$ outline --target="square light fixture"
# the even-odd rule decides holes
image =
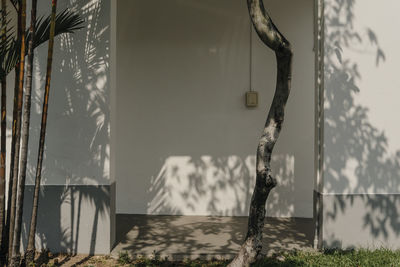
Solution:
[[[258,92],[254,91],[250,91],[246,92],[246,107],[250,108],[254,108],[258,106]]]

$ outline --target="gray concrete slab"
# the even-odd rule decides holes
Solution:
[[[175,260],[203,258],[202,259],[220,258],[230,259],[236,254],[247,230],[247,217],[217,217],[195,216],[160,216],[138,215],[117,215],[117,243],[112,252],[112,256],[118,257],[119,253],[126,250],[132,257],[159,257]],[[263,252],[266,256],[278,251],[302,250],[312,250],[314,229],[313,220],[304,218],[267,218],[264,231]]]

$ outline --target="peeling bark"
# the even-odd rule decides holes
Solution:
[[[251,202],[248,223],[248,229],[246,237],[237,255],[228,266],[248,266],[256,260],[260,253],[262,248],[262,235],[265,219],[265,207],[268,196],[271,190],[277,185],[277,181],[272,177],[271,166],[270,164],[272,152],[280,133],[284,119],[284,110],[290,92],[291,82],[292,58],[292,52],[290,44],[286,39],[279,31],[270,18],[265,9],[262,0],[247,0],[250,16],[257,34],[264,43],[275,52],[277,63],[277,78],[275,94],[269,111],[265,125],[257,150],[256,173],[256,183]]]

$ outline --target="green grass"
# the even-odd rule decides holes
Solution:
[[[300,267],[317,267],[321,266],[326,267],[387,267],[391,266],[395,267],[400,266],[400,251],[394,251],[386,249],[373,250],[361,249],[359,250],[327,250],[323,252],[297,252],[277,254],[271,257],[264,258],[253,265],[255,267],[289,267],[293,266]],[[188,260],[181,262],[175,262],[167,260],[153,259],[140,259],[132,260],[127,253],[121,253],[118,260],[117,260],[120,266],[135,266],[142,267],[175,266],[179,267],[183,266],[196,267],[222,267],[227,265],[230,261],[218,260],[207,261],[203,260]]]
[[[300,252],[290,253],[264,259],[258,262],[254,266],[256,267],[267,266],[287,267],[285,266],[308,267],[320,266],[329,267],[369,267],[400,266],[400,251],[393,251],[386,249],[373,250],[362,249],[358,250],[349,250],[345,251],[339,250],[327,250],[323,252]]]

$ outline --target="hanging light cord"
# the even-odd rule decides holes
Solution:
[[[253,21],[249,20],[250,23],[248,24],[250,25],[249,32],[249,38],[250,36],[249,44],[250,48],[249,46],[249,81],[250,89],[249,87],[250,92],[253,91],[252,86],[252,26],[253,28],[252,22]]]

